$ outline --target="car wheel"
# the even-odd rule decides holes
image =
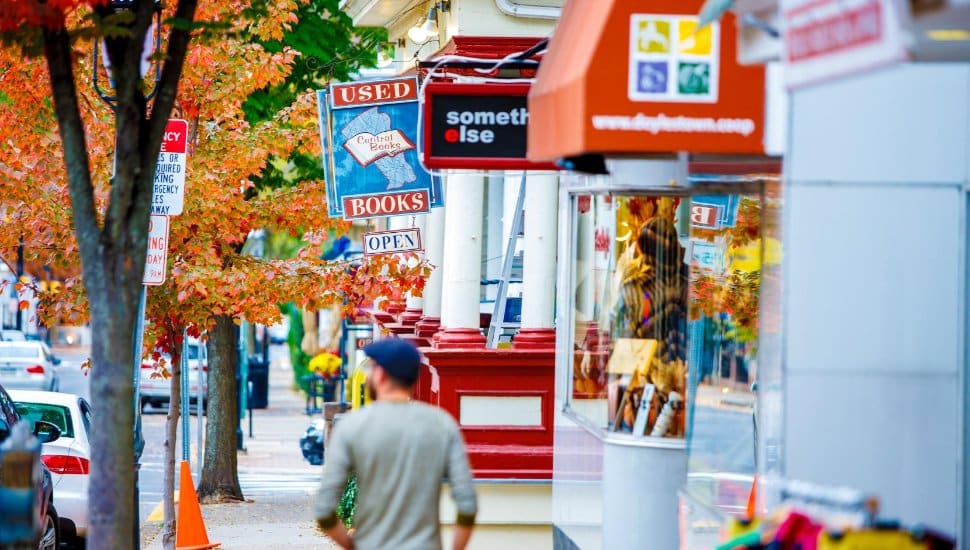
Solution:
[[[38,550],[56,550],[58,546],[57,525],[57,521],[53,514],[52,510],[48,509],[45,518],[42,532],[42,536],[38,544]]]

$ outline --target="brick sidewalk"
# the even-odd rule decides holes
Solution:
[[[245,450],[238,453],[238,471],[246,503],[207,505],[201,507],[210,541],[222,543],[222,548],[233,550],[253,549],[280,546],[290,549],[316,549],[335,548],[332,542],[316,530],[312,515],[312,496],[321,475],[321,467],[309,465],[302,457],[298,442],[312,418],[306,415],[304,395],[293,390],[293,375],[285,351],[274,350],[274,359],[271,365],[268,409],[253,411],[253,437],[249,438],[249,418],[243,420]],[[160,537],[156,537],[147,548],[153,550],[162,549]]]

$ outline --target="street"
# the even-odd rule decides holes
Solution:
[[[144,524],[149,517],[157,521],[162,520],[158,512],[162,497],[166,409],[149,406],[142,410],[142,428],[145,445],[141,458],[138,482],[139,492],[139,521]],[[315,488],[319,480],[319,472],[313,469],[308,470],[297,467],[283,470],[277,469],[240,470],[239,475],[240,484],[246,497],[256,497],[270,493],[305,494]],[[90,401],[90,378],[80,369],[81,365],[88,357],[88,350],[77,348],[58,348],[55,353],[63,360],[58,369],[60,380],[60,392],[79,394]],[[199,424],[198,417],[193,414],[190,418],[190,459],[193,475],[197,480],[199,475],[197,447]],[[275,372],[287,370],[290,366],[285,346],[273,345],[270,349],[270,358]],[[255,458],[264,452],[259,443],[246,438],[246,442]],[[181,458],[181,428],[180,424],[176,444],[176,466]],[[294,436],[292,443],[292,453],[299,457],[299,450]],[[248,425],[244,419],[243,429],[248,436]],[[97,404],[92,402],[93,406],[97,412]],[[204,431],[204,416],[202,426]]]

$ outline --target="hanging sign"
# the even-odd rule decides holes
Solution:
[[[907,57],[897,5],[894,0],[781,0],[785,70],[788,88],[795,88],[835,77],[849,76],[864,70],[903,60]]]
[[[152,214],[168,216],[180,215],[183,209],[188,126],[185,120],[172,119],[168,121],[165,131],[161,148],[156,166],[153,187]]]
[[[166,278],[169,225],[170,220],[168,216],[152,215],[149,222],[148,241],[143,284],[147,286],[157,286],[163,284]]]
[[[328,184],[328,204],[330,216],[351,219],[382,217],[427,212],[434,206],[442,206],[440,184],[420,165],[417,154],[418,100],[418,83],[416,78],[400,78],[391,80],[358,82],[332,85],[329,90],[317,91],[325,174]]]
[[[428,168],[489,169],[523,169],[556,170],[555,164],[530,162],[526,157],[527,149],[528,113],[527,98],[531,85],[527,83],[505,84],[481,84],[434,82],[425,85],[424,110],[424,131],[421,155],[423,164]]]
[[[419,251],[423,249],[419,228],[406,228],[395,230],[365,233],[363,237],[363,255],[375,255]]]

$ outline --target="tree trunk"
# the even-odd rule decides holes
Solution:
[[[163,512],[162,543],[164,550],[175,550],[176,522],[174,492],[176,471],[175,466],[176,447],[180,416],[181,392],[181,355],[182,349],[180,345],[174,344],[170,355],[172,359],[170,385],[170,395],[169,406],[166,421],[166,436],[164,446],[163,497]],[[177,338],[173,338],[169,341],[176,342]]]
[[[230,316],[215,316],[215,326],[209,331],[208,348],[209,358],[208,381],[208,401],[204,459],[204,464],[198,491],[200,501],[205,504],[244,500],[238,479],[237,466],[238,397],[236,388],[237,354],[235,335],[235,326]]]
[[[88,496],[89,522],[87,546],[93,550],[136,547],[140,532],[136,523],[133,375],[137,375],[133,334],[145,260],[154,171],[169,113],[173,107],[191,32],[186,26],[172,27],[151,118],[146,120],[147,104],[139,71],[143,52],[140,47],[152,18],[154,2],[139,0],[131,5],[136,14],[128,35],[106,37],[106,49],[114,67],[115,173],[111,181],[109,201],[101,223],[91,176],[84,125],[80,113],[72,63],[74,51],[62,16],[42,31],[44,54],[47,62],[55,112],[64,153],[73,222],[82,261],[83,280],[89,304],[93,339],[90,389],[94,424],[91,431],[91,464]],[[197,0],[178,0],[175,18],[190,23],[194,17]],[[99,15],[107,16],[113,8],[101,5]]]
[[[132,383],[133,331],[135,313],[131,299],[118,299],[117,293],[85,281],[92,310],[92,357],[95,368],[91,368],[90,394],[98,398],[92,400],[94,427],[90,434],[91,441],[90,486],[99,489],[90,491],[88,504],[90,532],[89,547],[94,549],[127,547],[132,543],[134,516],[134,399]]]

